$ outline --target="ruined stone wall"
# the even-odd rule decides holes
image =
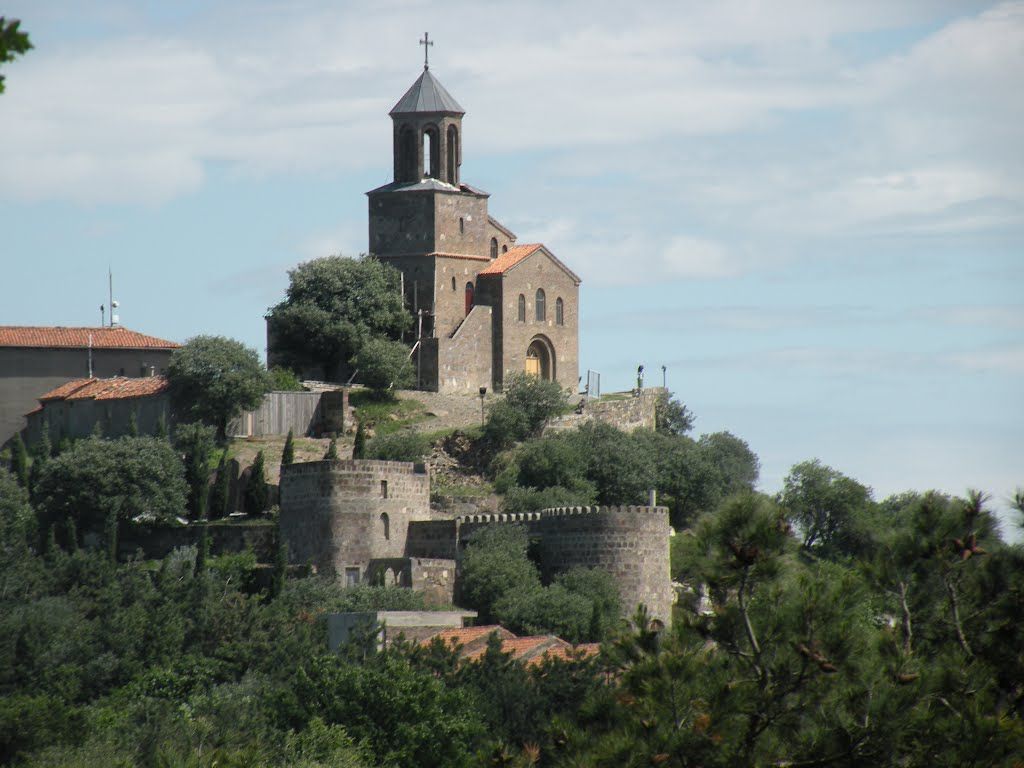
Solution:
[[[404,557],[408,526],[411,521],[430,519],[429,502],[429,477],[424,466],[410,463],[363,460],[327,461],[290,464],[282,468],[280,511],[280,533],[288,545],[290,562],[297,564],[312,562],[320,573],[333,574],[348,581],[352,572],[360,582],[365,580],[370,560]]]
[[[589,421],[597,421],[608,424],[623,431],[629,432],[638,429],[647,429],[654,430],[656,426],[656,407],[659,397],[668,391],[660,387],[644,388],[637,397],[626,393],[618,393],[599,399],[588,399],[582,413],[563,416],[551,422],[545,431],[558,431],[577,428]]]
[[[458,532],[460,548],[472,533],[483,526],[504,523],[527,525],[531,539],[536,541],[543,576],[548,580],[559,572],[576,566],[601,568],[616,578],[624,615],[631,616],[640,602],[646,605],[650,614],[666,623],[670,623],[673,598],[669,560],[669,526],[668,509],[663,507],[624,506],[620,507],[570,507],[515,514],[471,515],[460,519]]]

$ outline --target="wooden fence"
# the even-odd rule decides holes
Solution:
[[[337,410],[340,405],[342,420],[347,402],[347,393],[274,391],[266,394],[260,408],[243,414],[228,424],[228,434],[233,437],[254,437],[270,435],[285,435],[291,428],[296,436],[318,435],[323,431],[340,431]]]

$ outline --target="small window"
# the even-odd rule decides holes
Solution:
[[[535,316],[537,321],[542,321],[546,320],[546,313],[545,294],[543,289],[537,289],[535,300]]]
[[[526,322],[526,300],[524,295],[520,294],[518,298],[518,322]]]
[[[502,245],[502,252],[503,254],[508,252],[508,248],[507,243],[506,245]]]
[[[380,519],[384,540],[390,540],[390,532],[389,517],[387,513],[381,513]]]
[[[457,290],[456,278],[452,276],[451,283],[451,288],[453,291]]]
[[[380,480],[380,487],[381,497],[385,499],[388,498],[388,482],[385,480]],[[386,521],[386,515],[382,515],[382,519]]]
[[[491,238],[490,245],[490,258],[493,259],[497,258],[498,254],[498,242],[496,238]]]
[[[564,307],[562,298],[558,297],[556,300],[555,311],[555,321],[557,325],[564,325]]]
[[[345,567],[345,584],[349,587],[357,586],[360,581],[360,569],[357,567]]]
[[[464,220],[461,216],[459,219],[459,226],[460,234],[464,234],[465,229]]]

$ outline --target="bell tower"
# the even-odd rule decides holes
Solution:
[[[463,109],[434,76],[429,71],[428,49],[433,43],[427,35],[419,42],[425,46],[424,71],[389,113],[393,121],[394,143],[394,182],[414,183],[429,177],[458,187],[461,161],[461,140]]]

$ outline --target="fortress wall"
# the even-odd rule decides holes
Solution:
[[[289,559],[298,565],[312,560],[319,572],[342,576],[348,567],[358,569],[359,579],[364,580],[371,559],[404,557],[408,526],[411,521],[429,519],[429,477],[424,467],[410,463],[363,460],[329,461],[289,464],[282,473],[280,526],[282,535],[289,546]]]
[[[491,386],[492,334],[492,307],[476,304],[451,337],[445,336],[438,337],[438,392],[454,392],[458,391],[477,392],[480,386]]]
[[[584,506],[548,509],[529,513],[471,515],[460,518],[459,538],[462,543],[482,526],[502,523],[527,525],[531,539],[536,540],[544,578],[549,579],[560,572],[576,566],[601,568],[614,576],[619,589],[624,615],[631,616],[639,603],[645,604],[650,614],[666,623],[670,622],[673,597],[669,564],[669,521],[667,508],[639,506],[613,507]]]
[[[455,559],[457,555],[457,548],[458,532],[456,520],[451,519],[443,520],[414,521],[409,524],[406,545],[406,553],[409,557],[426,558]]]

